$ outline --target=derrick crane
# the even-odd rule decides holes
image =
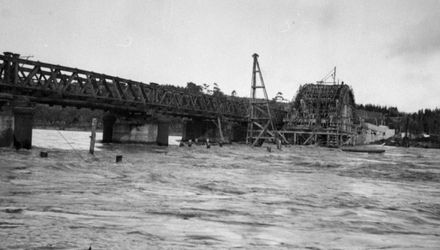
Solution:
[[[252,146],[261,145],[264,140],[266,139],[275,141],[281,139],[286,140],[283,135],[278,132],[274,126],[267,93],[258,60],[259,55],[255,53],[253,56],[253,69],[252,74],[251,93],[247,134],[246,140],[247,144],[252,144]],[[264,98],[257,98],[257,89],[261,89],[264,95]],[[259,84],[257,83],[259,78]]]

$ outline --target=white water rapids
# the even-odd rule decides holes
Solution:
[[[284,147],[281,152],[273,148],[270,154],[265,147],[254,148],[244,145],[213,146],[209,149],[203,146],[159,148],[151,145],[129,144],[97,144],[95,156],[88,155],[89,133],[46,130],[34,130],[33,150],[0,149],[0,249],[88,249],[90,245],[94,249],[226,249],[436,249],[440,249],[440,150],[386,147],[386,154],[349,153],[327,148],[298,146]],[[49,158],[39,158],[40,151],[48,151]],[[122,163],[115,163],[115,155],[123,155]]]

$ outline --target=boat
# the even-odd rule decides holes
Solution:
[[[384,153],[385,151],[385,149],[381,148],[377,148],[362,146],[347,146],[345,147],[341,147],[341,150],[346,152],[350,152],[367,153]]]

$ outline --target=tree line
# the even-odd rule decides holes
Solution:
[[[90,130],[92,118],[98,118],[98,123],[97,125],[98,129],[102,129],[102,117],[105,111],[99,110],[94,110],[83,108],[80,109],[73,107],[49,106],[49,105],[38,104],[35,109],[34,118],[34,127],[41,128],[67,129]]]
[[[359,109],[374,112],[382,113],[386,118],[386,125],[391,126],[389,127],[395,129],[399,132],[405,132],[407,129],[409,133],[414,134],[421,134],[423,133],[433,135],[440,135],[440,108],[430,109],[421,109],[417,112],[411,113],[400,112],[396,107],[391,107],[369,104],[364,105],[362,104],[357,104],[355,109]]]

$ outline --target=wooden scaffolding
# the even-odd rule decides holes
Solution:
[[[251,88],[251,94],[249,110],[249,116],[246,140],[247,144],[251,144],[253,146],[260,146],[265,141],[275,142],[278,140],[286,141],[283,135],[279,133],[274,125],[270,108],[269,101],[261,71],[258,60],[258,54],[253,54],[253,64]],[[261,98],[257,98],[257,92],[260,88],[264,96]]]
[[[303,145],[316,144],[331,147],[337,147],[349,142],[356,132],[353,122],[354,118],[354,110],[355,106],[353,93],[350,87],[342,82],[341,84],[336,83],[336,67],[333,72],[320,81],[315,84],[306,84],[300,87],[294,102],[287,118],[284,128],[281,132],[286,137],[290,144],[299,144]],[[333,82],[327,82],[327,78],[332,78]]]

